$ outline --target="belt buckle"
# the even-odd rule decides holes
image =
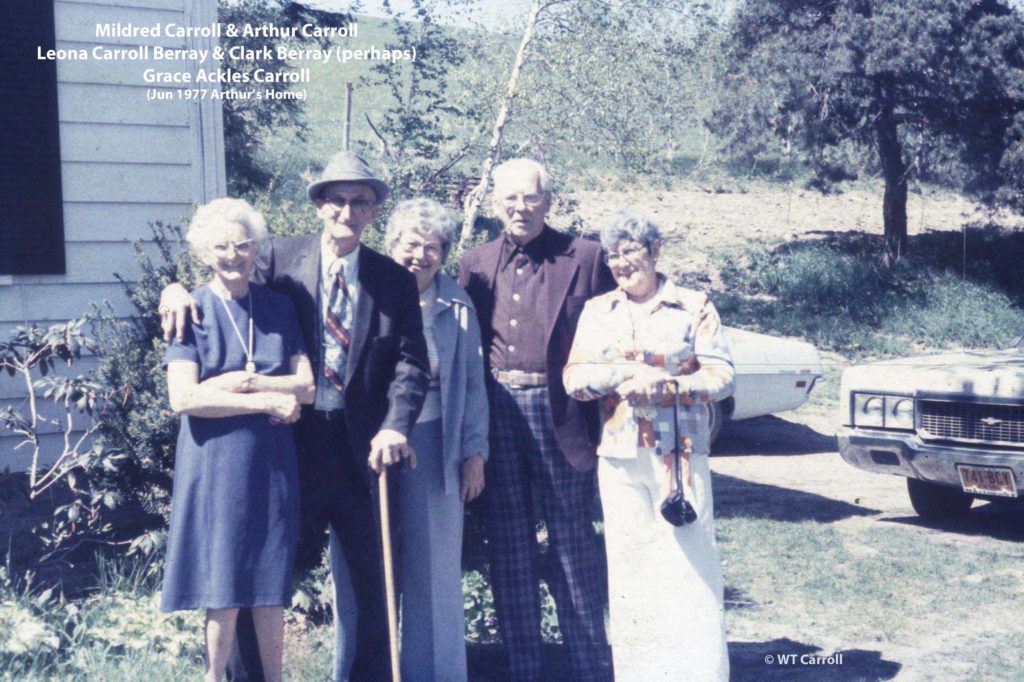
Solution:
[[[520,378],[526,373],[521,370],[510,370],[507,372],[508,382],[508,387],[514,389],[524,387],[518,382],[522,379]]]

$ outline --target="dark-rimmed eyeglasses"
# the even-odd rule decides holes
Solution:
[[[338,196],[322,195],[322,199],[324,203],[328,203],[339,209],[343,209],[348,205],[353,212],[364,212],[370,209],[374,204],[374,202],[363,198],[359,198],[349,199],[344,197]]]

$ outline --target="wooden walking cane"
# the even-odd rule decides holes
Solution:
[[[392,678],[393,682],[400,682],[398,626],[390,526],[389,503],[387,477],[388,466],[384,465],[378,479],[378,483],[385,584],[389,637],[389,643]]]

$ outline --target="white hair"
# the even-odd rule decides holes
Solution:
[[[214,245],[223,241],[223,234],[228,226],[234,223],[242,224],[247,230],[249,238],[260,244],[269,238],[263,216],[245,200],[234,198],[217,198],[197,209],[191,221],[186,237],[192,250],[201,258],[206,256]]]
[[[516,172],[525,171],[532,171],[538,176],[540,189],[545,192],[551,191],[550,179],[544,166],[538,162],[534,160],[526,158],[515,158],[506,161],[500,164],[493,169],[492,174],[495,188],[500,185],[502,178]]]
[[[402,234],[413,231],[423,234],[435,231],[442,239],[443,257],[446,258],[456,234],[456,222],[453,213],[435,201],[428,198],[415,198],[400,202],[392,211],[388,220],[385,236],[385,242],[388,252],[393,251]]]

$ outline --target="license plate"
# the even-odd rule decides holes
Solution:
[[[1005,497],[1017,497],[1018,493],[1012,470],[1008,468],[957,465],[958,470],[963,490],[968,493],[982,494]]]

